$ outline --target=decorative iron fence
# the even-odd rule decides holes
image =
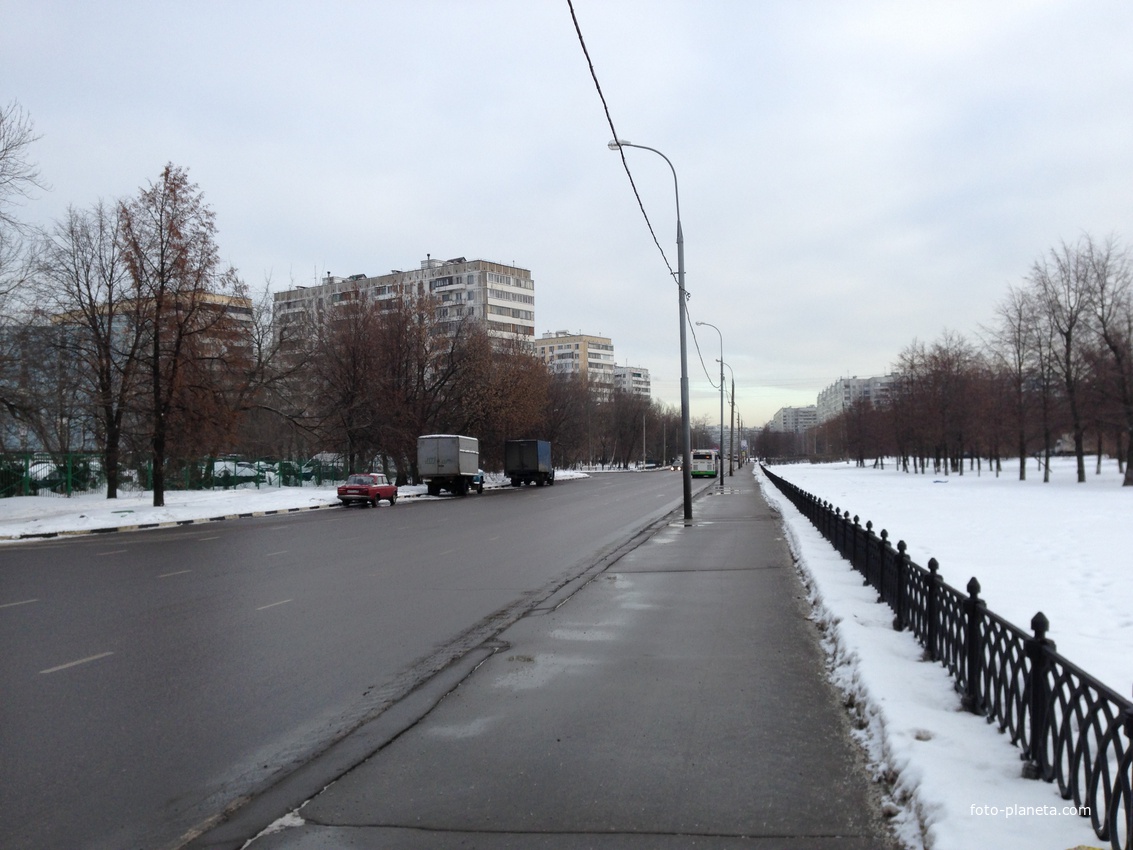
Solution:
[[[987,609],[974,576],[962,592],[941,580],[936,559],[929,560],[927,569],[909,560],[903,540],[892,546],[885,530],[875,535],[871,521],[862,526],[858,517],[815,497],[762,467],[763,473],[879,593],[879,599],[894,610],[894,629],[910,629],[931,660],[941,663],[954,678],[964,708],[994,724],[1022,749],[1023,776],[1057,783],[1062,797],[1089,814],[1096,835],[1116,850],[1133,850],[1133,704],[1057,653],[1055,643],[1047,637],[1049,622],[1040,611],[1031,620],[1032,635]]]

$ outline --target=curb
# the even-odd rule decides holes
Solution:
[[[68,530],[0,536],[0,541],[13,541],[39,539],[48,539],[123,532],[129,532],[161,528],[166,528],[255,517],[259,517],[333,508],[341,508],[341,504],[325,504],[309,506],[237,513],[204,518],[179,520],[75,530]]]

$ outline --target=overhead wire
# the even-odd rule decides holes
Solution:
[[[567,0],[576,34],[586,59],[590,74],[603,107],[604,113],[614,141],[619,139],[610,110],[587,47],[573,4],[573,0]],[[670,277],[676,280],[677,276],[658,238],[647,213],[626,158],[624,148],[619,146],[618,151],[626,174],[649,232],[669,272]],[[702,368],[709,382],[715,390],[720,386],[710,376],[704,362],[695,331],[695,327],[686,309],[686,318]],[[688,301],[689,295],[686,287],[684,296]]]
[[[573,4],[573,0],[567,0],[576,34],[586,59],[591,76],[602,104],[607,122],[614,140],[619,139],[610,111],[581,30]],[[675,279],[676,275],[655,232],[635,183],[625,155],[624,149],[619,146],[618,151],[626,174],[632,188],[640,210],[655,244],[662,257],[671,277]]]

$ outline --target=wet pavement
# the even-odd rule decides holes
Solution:
[[[797,850],[894,848],[859,749],[851,740],[846,712],[826,678],[818,636],[778,523],[747,468],[697,499],[691,524],[676,517],[662,524],[607,569],[548,600],[424,689],[309,769],[326,773],[328,786],[251,844],[253,850],[324,850],[328,848],[746,848]],[[267,799],[193,843],[194,847],[240,847],[239,833],[272,802]]]

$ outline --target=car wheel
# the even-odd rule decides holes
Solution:
[[[397,499],[397,495],[392,495],[389,499],[389,505],[392,507],[395,503]]]

